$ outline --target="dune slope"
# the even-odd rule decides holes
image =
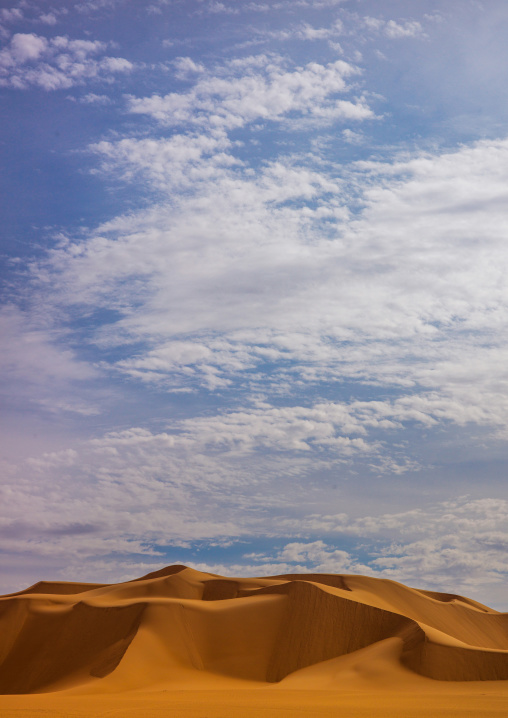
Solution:
[[[114,585],[42,582],[16,594],[0,597],[0,694],[20,694],[73,690],[109,693],[129,689],[206,688],[230,685],[326,686],[329,690],[344,675],[374,675],[381,670],[395,681],[401,676],[421,676],[441,681],[508,681],[508,616],[463,597],[413,589],[391,581],[364,577],[317,574],[276,576],[265,578],[226,578],[180,566],[171,566],[133,581]]]

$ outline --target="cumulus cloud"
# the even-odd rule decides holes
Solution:
[[[57,15],[53,12],[49,12],[47,13],[43,13],[39,16],[38,20],[44,24],[52,26],[57,24],[58,20]]]
[[[129,101],[129,111],[136,114],[145,114],[168,126],[196,126],[211,131],[235,129],[257,120],[280,121],[288,117],[321,119],[328,122],[344,119],[364,120],[375,116],[364,100],[352,100],[337,99],[337,95],[348,91],[347,78],[360,74],[358,68],[341,60],[325,65],[313,62],[291,71],[282,68],[280,58],[258,56],[251,59],[249,72],[247,61],[242,61],[244,72],[239,77],[231,73],[240,66],[231,62],[226,76],[208,73],[197,80],[193,88],[185,93],[171,93],[163,96],[155,94],[150,97],[140,98],[131,97]]]
[[[205,67],[202,63],[196,62],[189,57],[178,57],[172,62],[175,69],[175,73],[178,79],[187,79],[188,77],[205,72]]]
[[[27,34],[17,33],[12,37],[9,50],[3,51],[1,56],[2,64],[7,65],[12,65],[21,64],[29,60],[36,60],[47,50],[48,42],[44,37],[40,37],[33,34]]]
[[[193,135],[176,134],[169,138],[161,140],[127,138],[114,142],[104,140],[90,145],[89,149],[101,159],[101,168],[106,171],[122,169],[123,179],[128,181],[140,176],[149,180],[150,185],[162,190],[173,188],[181,190],[186,186],[191,187],[197,183],[213,181],[213,177],[222,178],[224,168],[240,163],[229,151],[232,145],[224,133],[216,133],[212,135]]]
[[[18,7],[19,8],[2,8],[0,11],[0,19],[4,22],[15,22],[19,21],[23,19],[23,13],[22,9]]]
[[[324,447],[331,448],[346,456],[358,452],[374,451],[362,438],[339,435],[341,430],[348,433],[361,434],[365,431],[361,425],[348,416],[348,409],[343,406],[319,406],[308,409],[301,407],[276,408],[266,404],[256,409],[234,412],[217,417],[203,418],[194,418],[183,422],[182,429],[188,431],[195,441],[213,445],[226,446],[236,451],[252,450],[256,448],[267,447],[284,451],[307,451],[314,447]]]
[[[8,44],[0,53],[0,85],[23,89],[36,86],[48,91],[68,88],[82,84],[89,80],[112,81],[117,73],[130,72],[133,68],[132,63],[124,58],[102,56],[107,47],[106,43],[99,41],[70,39],[66,36],[57,36],[50,39],[33,33],[15,33]]]

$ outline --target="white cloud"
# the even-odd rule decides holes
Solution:
[[[260,400],[235,411],[224,412],[219,415],[186,419],[173,428],[179,432],[180,440],[190,441],[194,444],[239,455],[267,449],[282,452],[327,452],[336,459],[366,455],[370,466],[376,473],[393,475],[416,471],[421,467],[399,449],[395,450],[385,441],[407,426],[416,426],[427,431],[447,421],[461,425],[496,423],[497,415],[481,415],[477,407],[468,407],[452,399],[435,394],[403,396],[393,401],[380,400],[340,402],[317,402],[309,407],[295,405],[279,407]],[[211,364],[207,355],[202,371],[212,389],[224,386],[225,382],[219,370]],[[186,373],[187,387],[192,381],[192,370]],[[208,367],[210,377],[205,376]]]
[[[246,3],[244,7],[248,10],[256,12],[268,12],[271,8],[271,7],[268,3],[251,2],[247,3]]]
[[[93,93],[88,93],[82,96],[77,99],[73,97],[67,98],[73,101],[77,101],[83,104],[108,105],[112,104],[112,101],[110,97],[106,95]]]
[[[1,53],[1,59],[14,65],[18,63],[23,63],[29,60],[36,60],[47,50],[48,42],[45,38],[30,34],[17,33],[12,38],[10,44],[10,58],[5,50]]]
[[[397,38],[422,36],[423,30],[419,21],[407,21],[402,23],[398,23],[393,20],[389,20],[384,27],[384,33],[390,38],[396,39]]]
[[[212,136],[202,135],[175,135],[165,140],[141,139],[125,139],[114,142],[104,141],[91,145],[89,149],[101,157],[103,170],[116,170],[122,168],[123,179],[130,180],[137,176],[141,175],[149,178],[150,184],[167,191],[172,187],[177,188],[192,187],[204,181],[211,182],[214,177],[222,178],[224,169],[239,162],[228,151],[232,145],[225,134],[217,133]]]
[[[287,10],[294,12],[294,7],[303,8],[311,8],[316,9],[333,8],[346,2],[346,0],[279,0],[276,2],[267,3],[257,2],[250,2],[245,4],[245,9],[246,9],[256,12],[267,12],[271,10]]]
[[[107,45],[101,41],[79,40],[72,40],[65,36],[58,36],[50,39],[31,33],[17,33],[11,39],[9,45],[0,52],[0,85],[23,89],[36,86],[46,90],[65,89],[82,84],[88,80],[111,81],[117,73],[124,73],[133,70],[133,64],[124,58],[104,57],[96,57],[103,54]]]
[[[369,29],[383,34],[390,39],[397,39],[413,37],[424,37],[425,34],[421,23],[415,20],[396,21],[392,19],[387,21],[377,18],[367,16],[363,18],[364,25]]]
[[[508,515],[508,501],[487,498],[474,500],[464,498],[447,502],[424,511],[418,509],[405,513],[361,519],[351,529],[359,535],[384,534],[392,538],[392,543],[381,551],[379,556],[372,563],[376,570],[382,570],[385,576],[399,580],[403,579],[450,589],[458,580],[462,591],[474,590],[478,596],[486,584],[505,583],[507,571],[504,556],[508,543],[508,534],[506,530]]]
[[[44,13],[39,16],[38,20],[44,24],[52,26],[57,24],[58,20],[57,16],[54,12],[50,12],[48,13]]]
[[[108,9],[112,8],[119,3],[119,0],[84,0],[81,2],[79,2],[74,6],[77,11],[84,14],[89,14],[101,10]]]
[[[23,19],[23,12],[21,8],[2,8],[0,11],[0,19],[5,22],[15,22],[19,21]]]
[[[267,448],[283,451],[308,451],[312,448],[325,447],[343,456],[347,456],[357,453],[371,452],[377,447],[371,446],[360,436],[351,437],[347,434],[364,434],[365,430],[361,423],[348,413],[348,408],[342,405],[316,406],[310,409],[302,407],[292,407],[276,408],[269,405],[262,405],[257,408],[235,412],[213,417],[188,419],[181,423],[184,436],[192,437],[194,442],[210,446],[217,445],[236,452],[250,451],[261,448]],[[383,421],[376,418],[372,420],[377,423]]]
[[[285,42],[293,40],[315,41],[324,40],[330,40],[339,36],[344,33],[344,26],[341,20],[337,19],[332,23],[325,27],[316,27],[307,22],[302,22],[297,25],[276,30],[259,29],[253,28],[256,39],[242,43],[242,47],[247,47],[252,44],[256,44],[272,40],[279,42]]]
[[[316,40],[327,39],[341,34],[343,30],[343,26],[342,21],[338,20],[330,27],[317,28],[305,23],[302,25],[297,34],[303,39],[310,40]]]
[[[326,8],[335,7],[339,5],[344,4],[347,0],[310,0],[303,4],[307,4],[306,5],[317,9],[322,8]]]
[[[347,128],[342,131],[342,135],[344,139],[348,144],[355,145],[359,145],[365,143],[365,138],[363,134],[359,132],[356,132],[348,128]]]
[[[239,14],[240,11],[239,8],[219,2],[219,0],[210,0],[197,12],[201,13],[216,14]]]
[[[325,65],[313,62],[292,71],[285,71],[277,58],[261,56],[252,59],[250,71],[245,72],[248,66],[243,60],[244,73],[238,77],[207,74],[199,77],[192,89],[186,93],[171,93],[165,96],[155,95],[144,98],[129,98],[129,112],[150,115],[163,124],[170,126],[196,126],[211,131],[235,129],[257,120],[281,121],[290,115],[299,118],[311,117],[329,122],[340,119],[353,119],[361,120],[374,117],[372,111],[363,100],[352,101],[335,98],[337,94],[347,92],[348,88],[346,79],[359,73],[357,68],[341,60]],[[236,66],[231,64],[231,70]]]
[[[205,68],[203,64],[194,62],[191,57],[178,57],[173,61],[173,65],[175,68],[175,74],[180,79],[187,79],[188,77],[205,72]]]
[[[230,576],[265,576],[298,573],[351,573],[367,575],[374,575],[372,569],[348,552],[329,545],[321,540],[310,542],[294,542],[286,544],[283,549],[273,554],[255,553],[245,554],[242,561],[230,564],[218,564],[187,562],[190,566],[198,570]]]

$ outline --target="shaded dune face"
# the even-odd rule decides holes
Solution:
[[[103,677],[115,669],[137,631],[144,608],[142,604],[127,606],[95,607],[82,602],[62,607],[52,606],[50,600],[38,605],[34,601],[22,603],[14,600],[1,605],[0,624],[4,643],[4,626],[8,626],[9,637],[1,647],[3,661],[0,668],[0,693],[24,693],[36,691],[72,675],[81,673],[84,678],[88,676]]]
[[[508,680],[508,614],[499,613],[473,601],[455,595],[421,591],[390,581],[365,577],[317,574],[276,576],[264,578],[226,578],[173,565],[133,581],[114,585],[40,582],[26,590],[0,598],[0,693],[10,694],[60,690],[77,686],[92,686],[94,691],[188,683],[215,676],[275,684],[303,669],[378,645],[377,655],[385,645],[395,669],[442,681]]]

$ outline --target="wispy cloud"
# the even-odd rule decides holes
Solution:
[[[382,34],[391,39],[397,39],[417,37],[423,37],[425,34],[421,23],[416,20],[402,20],[398,21],[391,19],[387,21],[382,19],[367,16],[363,18],[364,24],[368,29]]]
[[[256,44],[260,42],[272,41],[285,42],[293,40],[313,41],[330,40],[338,37],[344,33],[344,27],[343,22],[339,19],[335,19],[329,26],[317,27],[307,22],[302,22],[279,30],[255,29],[255,39],[244,43],[244,47],[250,44]]]
[[[82,104],[97,105],[107,106],[113,103],[113,100],[108,95],[92,93],[88,93],[78,98],[69,96],[70,101],[76,101]]]
[[[0,368],[3,397],[14,403],[28,402],[33,405],[39,405],[51,412],[63,410],[85,415],[92,415],[98,413],[97,407],[77,391],[76,387],[96,377],[98,372],[88,363],[78,359],[75,353],[63,344],[61,334],[42,321],[37,322],[29,312],[23,312],[13,305],[4,305],[0,310],[0,324],[3,341],[0,350]]]
[[[170,389],[180,386],[218,388],[234,380],[272,388],[345,378],[402,388],[417,395],[435,418],[463,425],[472,422],[504,431],[508,424],[508,408],[505,398],[507,348],[501,330],[508,303],[503,276],[507,259],[504,244],[506,173],[500,160],[508,151],[506,141],[484,142],[449,153],[387,163],[361,162],[340,177],[296,164],[274,162],[254,175],[236,162],[227,136],[174,136],[167,140],[131,140],[95,145],[113,172],[116,166],[127,179],[141,173],[161,191],[172,189],[171,202],[108,222],[86,242],[56,250],[35,272],[55,286],[49,300],[65,305],[116,306],[125,316],[95,337],[104,346],[144,340],[149,346],[117,362],[114,369]],[[362,210],[354,215],[345,203],[353,189]]]

